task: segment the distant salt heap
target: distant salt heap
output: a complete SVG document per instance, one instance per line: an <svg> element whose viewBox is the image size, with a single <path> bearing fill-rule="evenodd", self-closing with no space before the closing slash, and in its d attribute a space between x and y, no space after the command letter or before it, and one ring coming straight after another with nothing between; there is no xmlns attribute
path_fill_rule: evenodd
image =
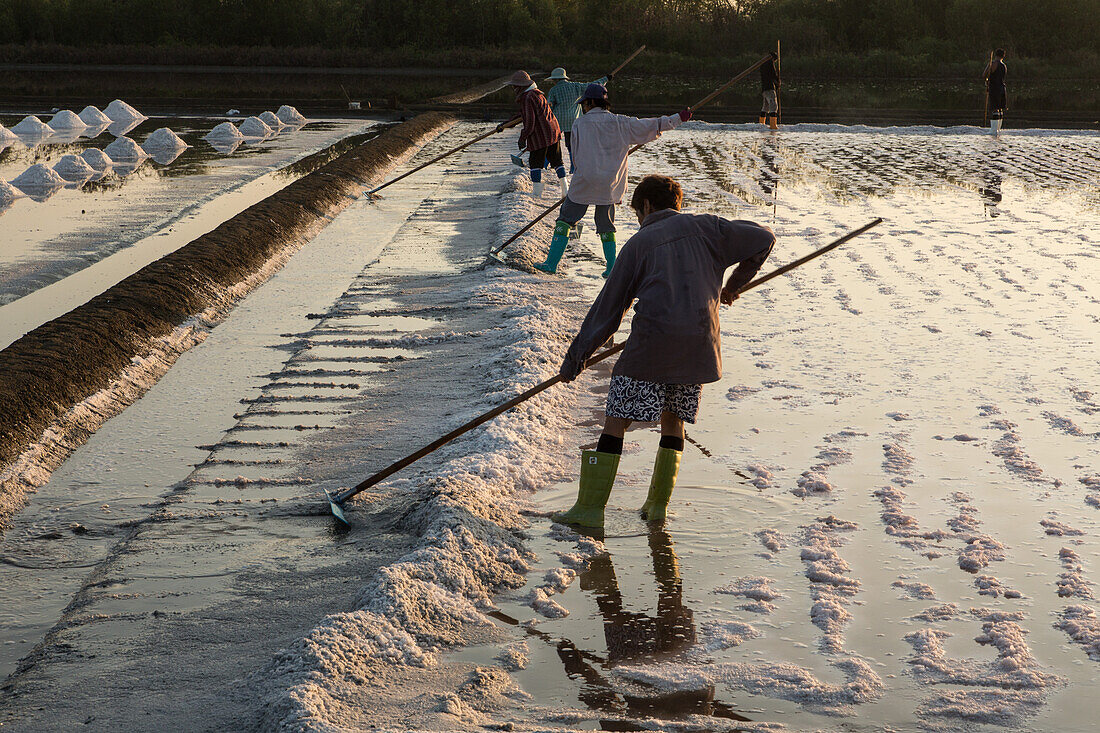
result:
<svg viewBox="0 0 1100 733"><path fill-rule="evenodd" d="M104 151L113 161L141 161L149 156L137 143L128 137L123 136L118 138L105 148Z"/></svg>
<svg viewBox="0 0 1100 733"><path fill-rule="evenodd" d="M242 133L230 122L223 122L214 127L204 138L209 141L229 142L244 139Z"/></svg>
<svg viewBox="0 0 1100 733"><path fill-rule="evenodd" d="M256 139L266 139L274 134L272 130L258 117L252 116L243 121L240 125L239 130L245 138Z"/></svg>
<svg viewBox="0 0 1100 733"><path fill-rule="evenodd" d="M109 104L103 111L106 116L113 122L127 122L146 119L148 118L130 105L122 100L116 99Z"/></svg>
<svg viewBox="0 0 1100 733"><path fill-rule="evenodd" d="M309 122L294 106L282 105L276 114L280 121L289 126L299 127Z"/></svg>
<svg viewBox="0 0 1100 733"><path fill-rule="evenodd" d="M13 186L28 194L39 193L63 187L66 183L55 171L42 164L34 164L11 182Z"/></svg>
<svg viewBox="0 0 1100 733"><path fill-rule="evenodd" d="M113 121L97 107L90 105L83 109L78 116L88 127L97 127L103 125L108 125Z"/></svg>
<svg viewBox="0 0 1100 733"><path fill-rule="evenodd" d="M62 157L53 169L62 179L71 184L79 184L84 182L96 175L96 171L80 156L72 154L67 154Z"/></svg>
<svg viewBox="0 0 1100 733"><path fill-rule="evenodd" d="M0 125L0 145L8 144L17 139L16 135L1 124Z"/></svg>
<svg viewBox="0 0 1100 733"><path fill-rule="evenodd" d="M148 136L142 146L145 151L151 154L155 151L176 151L185 149L189 147L187 143L169 128L164 127L158 129Z"/></svg>
<svg viewBox="0 0 1100 733"><path fill-rule="evenodd" d="M22 121L12 128L12 132L21 137L44 137L52 134L53 130L36 116L27 116Z"/></svg>
<svg viewBox="0 0 1100 733"><path fill-rule="evenodd" d="M258 117L262 121L276 134L284 128L288 126L280 120L276 114L270 111L265 111Z"/></svg>
<svg viewBox="0 0 1100 733"><path fill-rule="evenodd" d="M81 155L85 162L94 170L101 173L104 172L113 165L113 161L104 151L97 148L87 148Z"/></svg>
<svg viewBox="0 0 1100 733"><path fill-rule="evenodd" d="M5 180L0 179L0 207L5 207L15 200L24 196L24 194Z"/></svg>
<svg viewBox="0 0 1100 733"><path fill-rule="evenodd" d="M57 131L77 131L86 129L88 126L78 115L70 110L63 110L54 115L48 124L51 129Z"/></svg>

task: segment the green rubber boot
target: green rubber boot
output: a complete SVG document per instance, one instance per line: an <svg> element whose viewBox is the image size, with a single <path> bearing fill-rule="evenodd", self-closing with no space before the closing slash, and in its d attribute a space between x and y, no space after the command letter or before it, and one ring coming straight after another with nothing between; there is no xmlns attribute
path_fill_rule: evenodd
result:
<svg viewBox="0 0 1100 733"><path fill-rule="evenodd" d="M553 514L552 519L557 522L597 528L602 528L604 524L604 510L614 483L621 455L588 450L582 453L578 498L574 506L567 511Z"/></svg>
<svg viewBox="0 0 1100 733"><path fill-rule="evenodd" d="M659 446L647 498L640 511L643 518L649 521L660 521L666 518L668 504L674 487L682 455L682 451Z"/></svg>
<svg viewBox="0 0 1100 733"><path fill-rule="evenodd" d="M600 238L602 242L603 250L606 262L607 262L605 270L602 274L603 279L608 278L612 270L616 257L616 247L615 232L605 232L600 234Z"/></svg>
<svg viewBox="0 0 1100 733"><path fill-rule="evenodd" d="M537 263L533 265L535 269L551 274L556 274L557 266L564 253L568 240L568 236L571 226L570 224L562 220L558 220L555 226L553 238L552 238L546 260L542 263Z"/></svg>

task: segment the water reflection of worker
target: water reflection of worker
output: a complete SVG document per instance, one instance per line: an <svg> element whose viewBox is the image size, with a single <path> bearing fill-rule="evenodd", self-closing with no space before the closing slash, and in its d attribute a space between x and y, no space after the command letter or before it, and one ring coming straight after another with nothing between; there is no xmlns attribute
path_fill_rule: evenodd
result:
<svg viewBox="0 0 1100 733"><path fill-rule="evenodd" d="M1002 198L1003 167L999 160L998 151L991 151L990 155L985 166L982 171L979 192L983 202L985 212L992 218L999 216L1000 212L999 208Z"/></svg>
<svg viewBox="0 0 1100 733"><path fill-rule="evenodd" d="M759 117L759 124L767 123L771 129L778 129L778 92L781 82L777 66L778 54L771 51L769 60L760 67L761 80L762 108Z"/></svg>
<svg viewBox="0 0 1100 733"><path fill-rule="evenodd" d="M778 142L775 137L768 135L763 139L760 152L762 161L760 172L760 186L766 197L770 197L773 209L777 203L779 177L778 166Z"/></svg>
<svg viewBox="0 0 1100 733"><path fill-rule="evenodd" d="M986 81L989 99L990 115L990 132L995 135L999 134L1003 121L1004 114L1008 106L1006 81L1007 67L1004 61L1006 53L1004 49L998 48L983 73L983 77Z"/></svg>
<svg viewBox="0 0 1100 733"><path fill-rule="evenodd" d="M606 712L651 715L676 713L710 715L746 721L725 704L714 700L714 687L710 684L696 690L660 693L653 696L633 695L617 690L592 663L611 668L623 663L641 661L652 662L666 660L680 655L695 643L696 633L692 611L684 606L681 576L671 537L666 531L655 529L649 532L649 544L654 574L658 589L656 615L627 611L616 577L610 553L594 559L579 579L581 590L593 592L603 621L607 655L605 660L592 653L580 651L572 642L563 639L557 643L557 652L570 678L584 681L578 698L590 708Z"/></svg>

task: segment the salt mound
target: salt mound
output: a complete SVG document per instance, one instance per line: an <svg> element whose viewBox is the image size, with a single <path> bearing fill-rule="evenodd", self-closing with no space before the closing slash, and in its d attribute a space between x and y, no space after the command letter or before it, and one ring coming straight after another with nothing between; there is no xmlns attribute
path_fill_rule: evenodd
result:
<svg viewBox="0 0 1100 733"><path fill-rule="evenodd" d="M52 134L53 130L39 119L35 116L27 116L22 121L12 128L12 132L21 136L43 136Z"/></svg>
<svg viewBox="0 0 1100 733"><path fill-rule="evenodd" d="M0 206L11 203L13 201L23 196L22 192L3 179L0 179Z"/></svg>
<svg viewBox="0 0 1100 733"><path fill-rule="evenodd" d="M181 150L189 147L187 143L169 128L164 127L158 129L148 136L142 146L146 152L151 153L154 151L172 151Z"/></svg>
<svg viewBox="0 0 1100 733"><path fill-rule="evenodd" d="M66 181L72 183L78 182L82 183L95 175L96 171L80 156L72 154L67 154L62 157L53 169L62 178Z"/></svg>
<svg viewBox="0 0 1100 733"><path fill-rule="evenodd" d="M98 148L87 148L81 155L85 162L94 170L98 172L103 172L113 165L113 161L108 155Z"/></svg>
<svg viewBox="0 0 1100 733"><path fill-rule="evenodd" d="M83 130L88 126L78 115L70 110L64 110L54 115L48 124L49 127L54 130Z"/></svg>
<svg viewBox="0 0 1100 733"><path fill-rule="evenodd" d="M83 109L78 117L88 126L93 127L110 124L113 121L97 107L90 105Z"/></svg>
<svg viewBox="0 0 1100 733"><path fill-rule="evenodd" d="M106 116L111 120L115 122L124 122L144 119L148 119L143 114L127 103L121 100L117 99L109 104L103 111Z"/></svg>
<svg viewBox="0 0 1100 733"><path fill-rule="evenodd" d="M128 137L123 136L118 138L105 148L104 151L113 161L139 161L149 156L137 143Z"/></svg>
<svg viewBox="0 0 1100 733"><path fill-rule="evenodd" d="M287 125L296 126L304 125L308 121L294 106L282 105L276 114L280 121Z"/></svg>
<svg viewBox="0 0 1100 733"><path fill-rule="evenodd" d="M19 176L11 181L12 185L25 192L44 190L63 187L66 183L55 171L42 164L34 164Z"/></svg>
<svg viewBox="0 0 1100 733"><path fill-rule="evenodd" d="M225 142L244 139L242 133L230 122L223 122L214 127L204 138L209 141L218 141Z"/></svg>
<svg viewBox="0 0 1100 733"><path fill-rule="evenodd" d="M263 139L271 136L275 133L258 117L252 116L243 121L240 125L239 129L243 136L247 138L254 138Z"/></svg>
<svg viewBox="0 0 1100 733"><path fill-rule="evenodd" d="M278 132L288 126L280 120L275 113L268 111L264 111L259 117L271 130L277 134Z"/></svg>

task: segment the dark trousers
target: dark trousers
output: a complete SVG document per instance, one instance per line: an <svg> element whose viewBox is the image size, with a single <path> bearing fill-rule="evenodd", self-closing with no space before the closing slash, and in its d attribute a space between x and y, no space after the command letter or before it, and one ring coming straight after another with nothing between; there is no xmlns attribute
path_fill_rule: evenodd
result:
<svg viewBox="0 0 1100 733"><path fill-rule="evenodd" d="M529 167L533 170L541 170L549 162L551 168L558 168L563 167L563 160L560 141L547 147L531 151L529 159Z"/></svg>

